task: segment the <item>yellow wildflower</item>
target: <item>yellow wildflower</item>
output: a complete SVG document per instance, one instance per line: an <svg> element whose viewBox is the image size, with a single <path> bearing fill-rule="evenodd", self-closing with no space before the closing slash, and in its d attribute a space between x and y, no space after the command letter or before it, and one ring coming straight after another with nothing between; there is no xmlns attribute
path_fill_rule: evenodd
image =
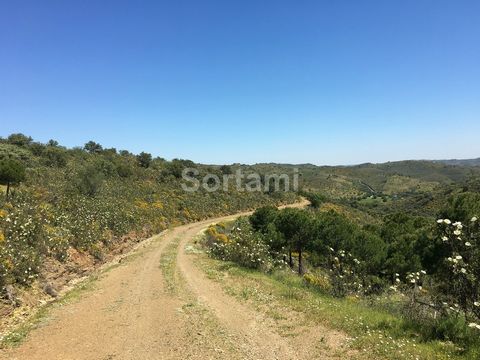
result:
<svg viewBox="0 0 480 360"><path fill-rule="evenodd" d="M153 207L159 209L163 209L163 205L162 202L158 201L156 201L153 203Z"/></svg>

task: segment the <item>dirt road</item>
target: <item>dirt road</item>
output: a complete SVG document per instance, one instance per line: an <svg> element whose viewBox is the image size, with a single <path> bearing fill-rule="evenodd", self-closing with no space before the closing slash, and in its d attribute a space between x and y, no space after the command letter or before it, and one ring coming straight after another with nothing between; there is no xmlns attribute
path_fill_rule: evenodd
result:
<svg viewBox="0 0 480 360"><path fill-rule="evenodd" d="M104 272L93 284L93 288L85 292L76 300L59 307L54 308L40 326L29 334L27 339L18 347L2 353L0 357L8 359L63 359L290 359L311 358L308 346L302 346L288 338L280 336L263 316L222 291L220 285L209 279L195 264L196 255L189 244L209 223L228 220L231 216L178 227L150 239L139 249L119 264Z"/></svg>

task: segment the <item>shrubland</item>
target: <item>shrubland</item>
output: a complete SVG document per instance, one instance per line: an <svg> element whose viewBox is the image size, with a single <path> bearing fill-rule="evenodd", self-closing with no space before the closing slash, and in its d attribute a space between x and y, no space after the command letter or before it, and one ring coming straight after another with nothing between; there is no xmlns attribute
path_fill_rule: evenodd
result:
<svg viewBox="0 0 480 360"><path fill-rule="evenodd" d="M12 134L8 138L0 140L0 183L5 186L0 197L0 287L2 296L7 296L7 287L12 286L28 287L44 271L49 271L43 266L48 258L61 262L67 262L72 250L88 255L101 262L107 253L124 243L126 237L140 239L159 232L175 225L238 212L267 204L277 205L281 203L295 201L296 195L292 193L252 193L238 191L233 187L227 191L208 192L201 188L196 192L184 192L181 187L181 175L184 167L195 167L201 174L212 173L220 175L228 168L196 164L188 160L175 159L171 161L154 157L144 151L137 155L125 150L107 149L92 140L82 148L67 149L51 139L47 144L35 142L30 137L20 134Z"/></svg>
<svg viewBox="0 0 480 360"><path fill-rule="evenodd" d="M414 332L417 339L427 343L432 341L449 342L453 344L453 353L461 357L474 358L480 354L480 224L477 216L480 212L476 182L471 182L469 186L463 186L451 191L445 198L435 218L405 213L387 214L376 224L360 224L333 210L323 211L317 206L306 209L278 209L270 206L257 209L249 218L241 218L230 224L210 227L216 231L206 233L206 244L209 254L215 258L232 262L244 267L260 270L268 274L276 274L280 271L298 274L305 287L334 298L353 298L372 309L388 314L398 321L398 325L405 333Z"/></svg>

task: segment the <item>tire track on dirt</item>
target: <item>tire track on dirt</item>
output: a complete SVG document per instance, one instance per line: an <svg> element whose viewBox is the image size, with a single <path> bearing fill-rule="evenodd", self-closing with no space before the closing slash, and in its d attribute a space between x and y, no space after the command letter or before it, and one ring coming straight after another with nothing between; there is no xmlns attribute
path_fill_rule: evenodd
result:
<svg viewBox="0 0 480 360"><path fill-rule="evenodd" d="M165 324L177 323L174 310L178 305L176 300L164 295L162 275L158 265L161 254L171 238L171 234L155 237L150 244L133 255L131 259L125 259L121 265L101 275L95 283L95 289L82 295L78 301L53 309L47 321L29 335L28 339L16 349L7 352L7 358L14 359L129 359L148 358L149 353L162 353L164 349L158 340L163 338L163 343L174 344L176 338L181 338L181 327L169 326Z"/></svg>
<svg viewBox="0 0 480 360"><path fill-rule="evenodd" d="M191 258L185 252L185 248L191 239L197 235L206 226L193 226L187 230L182 238L178 255L178 265L180 270L194 293L198 298L200 302L209 308L218 317L219 321L227 327L228 331L236 337L243 352L247 353L249 359L299 359L295 352L285 340L277 334L271 331L269 327L263 324L267 321L261 315L249 309L245 306L237 302L235 299L224 294L220 286L209 280L205 276L199 269L194 266Z"/></svg>

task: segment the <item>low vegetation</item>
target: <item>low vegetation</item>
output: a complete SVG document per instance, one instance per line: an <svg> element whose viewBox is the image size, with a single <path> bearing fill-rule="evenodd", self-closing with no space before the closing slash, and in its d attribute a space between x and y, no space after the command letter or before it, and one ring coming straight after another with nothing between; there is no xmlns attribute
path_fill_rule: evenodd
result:
<svg viewBox="0 0 480 360"><path fill-rule="evenodd" d="M221 175L222 168L196 164L188 160L175 159L171 161L155 158L145 152L135 155L125 150L105 149L98 143L90 141L82 148L68 149L51 140L45 144L33 141L30 137L20 134L12 134L6 139L0 139L0 184L5 185L5 195L0 194L0 296L9 301L10 286L28 286L37 280L42 272L48 270L43 267L46 257L62 262L68 261L72 249L92 257L94 261L101 262L110 251L123 243L126 238L144 238L175 225L255 208L264 204L277 204L294 201L298 197L292 193L281 192L272 194L240 192L233 188L228 191L208 192L200 188L198 192L184 192L181 187L181 174L184 167L196 167L201 174L212 173Z"/></svg>
<svg viewBox="0 0 480 360"><path fill-rule="evenodd" d="M478 193L463 191L450 197L438 214L443 216L435 221L428 218L404 214L386 215L378 226L361 226L335 211L321 211L316 208L279 210L274 207L262 207L248 218L241 218L230 224L213 225L207 230L205 244L212 257L271 274L286 270L299 274L304 286L327 296L338 298L353 298L372 309L363 311L379 311L395 323L395 331L414 332L420 342L450 342L454 345L447 352L466 358L477 358L480 353L480 333L479 240L480 230L478 218Z"/></svg>

